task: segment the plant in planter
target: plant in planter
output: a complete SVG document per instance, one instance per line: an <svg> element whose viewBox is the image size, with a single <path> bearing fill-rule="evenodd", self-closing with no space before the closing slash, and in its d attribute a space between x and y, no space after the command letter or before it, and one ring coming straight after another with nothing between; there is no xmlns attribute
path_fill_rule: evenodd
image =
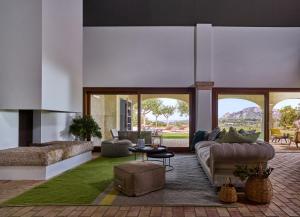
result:
<svg viewBox="0 0 300 217"><path fill-rule="evenodd" d="M86 141L90 139L92 137L97 137L101 139L102 138L101 129L97 123L91 116L86 115L81 117L81 116L74 118L71 125L70 124L69 132L77 138L75 139L78 139L82 141Z"/></svg>
<svg viewBox="0 0 300 217"><path fill-rule="evenodd" d="M273 191L271 182L269 178L269 177L273 170L273 168L266 168L264 169L260 163L259 166L254 168L249 168L246 166L237 166L237 168L234 172L234 175L238 177L243 181L247 179L246 183L245 184L245 194L248 199L255 202L260 203L268 203L270 202L273 195Z"/></svg>
<svg viewBox="0 0 300 217"><path fill-rule="evenodd" d="M137 136L137 145L142 147L146 145L147 138L145 137L147 137L147 133L142 131L140 131Z"/></svg>

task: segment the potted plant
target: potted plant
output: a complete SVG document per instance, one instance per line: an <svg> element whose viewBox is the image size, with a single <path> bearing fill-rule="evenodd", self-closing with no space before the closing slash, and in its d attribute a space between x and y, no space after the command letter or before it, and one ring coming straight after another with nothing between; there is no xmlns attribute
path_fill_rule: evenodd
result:
<svg viewBox="0 0 300 217"><path fill-rule="evenodd" d="M69 130L70 133L75 136L76 139L82 141L86 141L91 139L91 137L96 137L101 139L102 138L101 129L97 123L91 116L85 115L84 116L80 116L73 119L71 124Z"/></svg>
<svg viewBox="0 0 300 217"><path fill-rule="evenodd" d="M270 202L273 195L273 191L271 182L269 178L269 177L273 170L274 169L270 167L268 168L263 168L261 162L258 167L253 168L249 168L246 166L237 166L237 168L234 172L234 175L238 177L243 181L246 180L245 187L245 194L247 198L248 199L255 202L260 203L268 203Z"/></svg>

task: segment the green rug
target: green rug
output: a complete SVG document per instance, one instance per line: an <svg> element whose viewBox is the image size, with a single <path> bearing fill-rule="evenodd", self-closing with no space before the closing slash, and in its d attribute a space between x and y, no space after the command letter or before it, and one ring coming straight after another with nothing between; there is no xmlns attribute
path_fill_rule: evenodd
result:
<svg viewBox="0 0 300 217"><path fill-rule="evenodd" d="M106 189L113 179L113 166L133 159L132 155L131 157L115 158L108 158L100 157L64 173L32 189L27 191L20 195L3 203L6 205L19 205L62 204L91 204L100 193Z"/></svg>

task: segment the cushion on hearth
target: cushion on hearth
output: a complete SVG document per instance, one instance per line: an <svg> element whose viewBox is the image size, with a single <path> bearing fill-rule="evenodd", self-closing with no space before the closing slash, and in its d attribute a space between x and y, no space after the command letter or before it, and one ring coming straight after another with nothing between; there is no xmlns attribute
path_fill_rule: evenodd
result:
<svg viewBox="0 0 300 217"><path fill-rule="evenodd" d="M20 147L2 150L0 150L0 166L47 166L55 163L69 158L92 150L93 146L91 142L73 141L56 141L52 142L44 143L39 146L39 144L33 144L36 146L28 147Z"/></svg>

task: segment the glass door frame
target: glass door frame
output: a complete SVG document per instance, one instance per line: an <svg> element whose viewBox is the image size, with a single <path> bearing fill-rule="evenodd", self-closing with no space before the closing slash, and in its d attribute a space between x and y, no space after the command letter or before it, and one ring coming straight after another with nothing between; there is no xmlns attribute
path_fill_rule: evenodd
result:
<svg viewBox="0 0 300 217"><path fill-rule="evenodd" d="M264 137L266 142L268 142L270 137L270 131L269 133L270 128L269 123L270 104L269 106L270 98L270 93L273 92L300 92L300 88L242 88L238 87L234 88L222 87L215 87L213 88L212 89L212 128L214 128L218 126L218 95L223 94L248 95L246 94L253 95L264 95L264 112L265 110L264 117Z"/></svg>
<svg viewBox="0 0 300 217"><path fill-rule="evenodd" d="M219 95L262 95L264 98L264 118L263 122L264 126L264 139L265 141L269 141L269 93L268 89L252 88L213 88L212 91L212 128L214 128L218 127L218 105Z"/></svg>
<svg viewBox="0 0 300 217"><path fill-rule="evenodd" d="M141 104L141 95L146 94L189 94L189 143L191 143L196 127L196 87L180 88L169 88L147 87L136 88L126 87L83 87L83 115L91 115L91 95L97 95L95 94L104 95L110 95L114 94L123 95L136 95L138 98L138 121L137 119L138 131L142 130L141 129L141 109L142 111ZM176 148L172 148L172 150L177 151L187 151L189 147L180 147Z"/></svg>

